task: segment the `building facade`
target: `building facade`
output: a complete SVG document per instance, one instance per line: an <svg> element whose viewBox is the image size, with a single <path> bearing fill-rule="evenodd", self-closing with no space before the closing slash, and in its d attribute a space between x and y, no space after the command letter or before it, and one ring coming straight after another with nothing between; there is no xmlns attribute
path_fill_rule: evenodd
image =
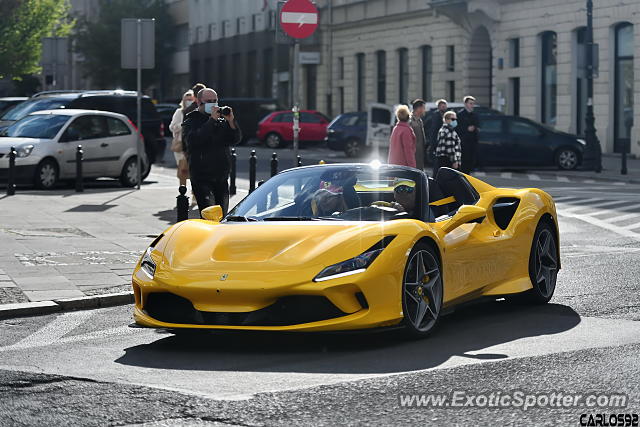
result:
<svg viewBox="0 0 640 427"><path fill-rule="evenodd" d="M318 72L318 95L325 94L317 103L322 111L337 113L364 109L368 102L407 103L418 96L430 101L441 98L459 102L467 94L475 96L481 104L512 114L525 116L563 131L584 135L586 106L585 51L586 0L438 0L333 0L330 4L321 4L323 63ZM604 152L619 152L628 144L630 153L640 154L640 3L635 0L599 0L594 3L594 43L598 44L597 77L594 81L595 124Z"/></svg>

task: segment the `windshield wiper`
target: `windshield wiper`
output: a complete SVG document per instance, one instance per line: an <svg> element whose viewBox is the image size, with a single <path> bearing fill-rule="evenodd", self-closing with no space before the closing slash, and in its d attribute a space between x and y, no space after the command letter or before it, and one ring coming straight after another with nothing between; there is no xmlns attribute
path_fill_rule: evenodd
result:
<svg viewBox="0 0 640 427"><path fill-rule="evenodd" d="M235 222L253 222L258 221L258 219L251 217L241 216L237 216L233 215L231 216L227 216L224 221Z"/></svg>
<svg viewBox="0 0 640 427"><path fill-rule="evenodd" d="M262 219L265 221L309 221L318 220L318 218L311 217L307 216L275 216L273 217L269 217Z"/></svg>

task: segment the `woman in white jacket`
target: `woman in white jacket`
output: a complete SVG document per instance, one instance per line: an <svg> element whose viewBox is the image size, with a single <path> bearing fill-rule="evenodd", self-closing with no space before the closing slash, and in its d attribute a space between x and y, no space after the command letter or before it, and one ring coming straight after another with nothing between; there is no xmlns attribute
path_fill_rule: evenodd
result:
<svg viewBox="0 0 640 427"><path fill-rule="evenodd" d="M177 166L177 175L181 186L186 186L186 182L189 177L189 170L187 160L184 153L182 138L182 123L184 119L184 110L194 102L194 96L193 91L189 90L184 93L178 109L174 113L169 128L172 132L173 138L171 146L171 150L174 154Z"/></svg>

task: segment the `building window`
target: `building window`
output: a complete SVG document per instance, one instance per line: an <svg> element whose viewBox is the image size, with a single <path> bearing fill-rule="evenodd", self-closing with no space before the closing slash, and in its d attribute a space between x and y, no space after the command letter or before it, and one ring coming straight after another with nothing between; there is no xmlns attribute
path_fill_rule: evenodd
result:
<svg viewBox="0 0 640 427"><path fill-rule="evenodd" d="M255 88L257 81L256 74L258 74L257 65L257 52L254 50L248 52L247 59L247 68L245 78L246 78L247 96L251 97L255 97Z"/></svg>
<svg viewBox="0 0 640 427"><path fill-rule="evenodd" d="M541 122L555 126L557 118L557 33L549 31L541 34L540 38L541 43Z"/></svg>
<svg viewBox="0 0 640 427"><path fill-rule="evenodd" d="M188 24L182 24L184 25L179 25L175 27L175 46L176 50L183 50L188 49L189 43L189 31Z"/></svg>
<svg viewBox="0 0 640 427"><path fill-rule="evenodd" d="M408 84L409 80L408 57L408 48L399 48L398 51L398 82L399 94L398 101L400 104L404 104L408 102Z"/></svg>
<svg viewBox="0 0 640 427"><path fill-rule="evenodd" d="M307 109L314 110L317 108L317 104L316 100L317 96L317 65L305 65L306 79L306 99Z"/></svg>
<svg viewBox="0 0 640 427"><path fill-rule="evenodd" d="M202 26L197 26L196 29L195 34L195 38L194 42L197 43L203 41L203 30Z"/></svg>
<svg viewBox="0 0 640 427"><path fill-rule="evenodd" d="M509 40L509 60L510 64L509 64L511 68L518 68L520 65L520 38L513 38Z"/></svg>
<svg viewBox="0 0 640 427"><path fill-rule="evenodd" d="M270 98L274 96L273 91L273 75L274 71L273 64L273 49L270 48L265 50L263 54L263 97Z"/></svg>
<svg viewBox="0 0 640 427"><path fill-rule="evenodd" d="M447 45L446 48L446 71L450 71L451 72L455 71L455 46L453 45Z"/></svg>
<svg viewBox="0 0 640 427"><path fill-rule="evenodd" d="M628 23L623 23L615 26L615 55L614 110L614 152L629 152L631 131L633 125L634 105L633 101L634 93L634 69L633 62L634 60L633 25Z"/></svg>
<svg viewBox="0 0 640 427"><path fill-rule="evenodd" d="M386 51L376 51L377 73L377 101L381 103L386 103Z"/></svg>
<svg viewBox="0 0 640 427"><path fill-rule="evenodd" d="M228 20L224 20L223 22L222 20L221 31L221 37L224 38L229 36L229 22Z"/></svg>
<svg viewBox="0 0 640 427"><path fill-rule="evenodd" d="M259 27L261 23L261 14L253 14L252 17L252 31L257 31L260 29Z"/></svg>
<svg viewBox="0 0 640 427"><path fill-rule="evenodd" d="M422 93L423 99L428 100L432 100L432 51L431 46L426 45L421 47L421 67L417 75L422 75Z"/></svg>
<svg viewBox="0 0 640 427"><path fill-rule="evenodd" d="M455 98L455 82L456 81L452 80L451 81L447 81L447 98L450 102L454 102Z"/></svg>
<svg viewBox="0 0 640 427"><path fill-rule="evenodd" d="M208 25L208 40L213 40L216 38L217 34L217 30L215 22Z"/></svg>
<svg viewBox="0 0 640 427"><path fill-rule="evenodd" d="M576 134L583 136L586 125L585 121L586 117L587 100L586 57L586 27L581 27L575 31L575 38L576 44L575 48L576 56L576 95L575 100L576 110Z"/></svg>
<svg viewBox="0 0 640 427"><path fill-rule="evenodd" d="M219 55L217 65L218 70L217 77L216 75L217 81L216 90L220 93L225 94L227 86L222 86L228 83L226 72L226 68L227 60L225 55ZM195 80L198 81L200 80Z"/></svg>
<svg viewBox="0 0 640 427"><path fill-rule="evenodd" d="M517 78L510 78L509 80L511 100L510 104L511 108L510 113L515 116L520 116L519 106L520 108L520 78L516 77Z"/></svg>
<svg viewBox="0 0 640 427"><path fill-rule="evenodd" d="M339 57L338 60L338 78L339 80L343 80L344 78L344 57Z"/></svg>
<svg viewBox="0 0 640 427"><path fill-rule="evenodd" d="M357 53L356 56L356 111L363 111L365 104L365 53Z"/></svg>
<svg viewBox="0 0 640 427"><path fill-rule="evenodd" d="M236 19L236 35L241 35L244 30L244 19L243 17L239 17L237 18Z"/></svg>
<svg viewBox="0 0 640 427"><path fill-rule="evenodd" d="M344 87L340 87L338 88L339 104L339 110L340 114L344 113L345 108L343 107L345 106L344 99Z"/></svg>

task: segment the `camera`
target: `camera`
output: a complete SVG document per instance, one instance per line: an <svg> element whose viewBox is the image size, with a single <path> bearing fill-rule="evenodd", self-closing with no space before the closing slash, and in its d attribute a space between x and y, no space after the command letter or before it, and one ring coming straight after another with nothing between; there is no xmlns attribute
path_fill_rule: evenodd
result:
<svg viewBox="0 0 640 427"><path fill-rule="evenodd" d="M231 108L227 106L224 106L220 108L220 113L225 116L227 116L231 114Z"/></svg>

